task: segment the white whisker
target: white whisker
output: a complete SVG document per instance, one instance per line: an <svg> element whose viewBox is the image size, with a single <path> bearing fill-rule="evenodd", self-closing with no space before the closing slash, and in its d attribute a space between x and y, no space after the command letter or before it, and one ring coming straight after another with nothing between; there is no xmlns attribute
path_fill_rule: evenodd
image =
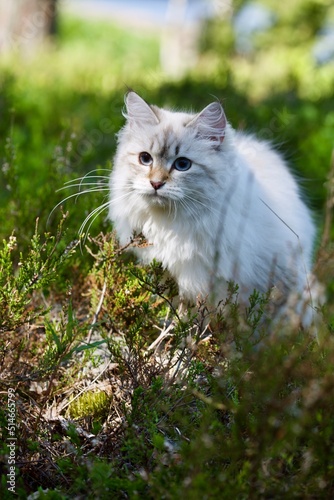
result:
<svg viewBox="0 0 334 500"><path fill-rule="evenodd" d="M82 195L85 194L96 192L100 192L100 189L91 188L84 191L74 193L68 196L59 202L53 209L51 213L52 214L55 209L59 206L67 201L72 198L77 198Z"/></svg>
<svg viewBox="0 0 334 500"><path fill-rule="evenodd" d="M109 190L109 185L106 183L95 183L91 182L93 183L88 183L80 184L82 183L68 185L58 189L57 192L59 192L63 190L71 188L78 187L81 189L84 185L84 187L89 186L95 186L96 190L96 191L101 190ZM80 194L86 192L84 191L78 190L80 191L76 194Z"/></svg>
<svg viewBox="0 0 334 500"><path fill-rule="evenodd" d="M89 193L97 192L101 192L101 189L91 188L84 191L74 193L68 196L63 199L58 203L53 208L50 213L48 217L47 222L48 223L51 216L56 209L64 203L70 199L76 197L74 198L78 198L81 195Z"/></svg>
<svg viewBox="0 0 334 500"><path fill-rule="evenodd" d="M103 179L106 181L108 181L109 178L106 176L88 176L90 177L85 176L83 177L79 177L65 182L64 185L71 185L71 183L77 182L81 181L81 182L86 179L88 180L97 179ZM98 181L94 181L97 183L98 183Z"/></svg>
<svg viewBox="0 0 334 500"><path fill-rule="evenodd" d="M87 236L92 225L98 216L109 206L110 202L108 201L96 208L91 212L90 212L81 225L78 232L81 240L81 237L85 234L84 241L83 243L85 244ZM84 230L90 220L86 233L85 232L84 234Z"/></svg>
<svg viewBox="0 0 334 500"><path fill-rule="evenodd" d="M101 177L99 173L100 172L104 172L102 171L108 172L109 175L107 176L102 176L109 179L109 178L111 171L110 169L93 169L87 173L82 177L79 179L83 179L89 177ZM97 175L90 175L94 173L96 172L99 174Z"/></svg>
<svg viewBox="0 0 334 500"><path fill-rule="evenodd" d="M96 172L98 174L102 171L108 172L110 174L110 169L94 169L89 172L83 176L65 182L63 187L62 187L56 191L59 192L68 189L74 188L78 188L78 191L66 197L59 202L55 206L51 211L48 217L47 222L48 223L53 212L60 206L69 200L75 197L75 203L78 197L85 194L98 193L106 192L110 190L109 185L109 176L103 175L91 175Z"/></svg>
<svg viewBox="0 0 334 500"><path fill-rule="evenodd" d="M189 215L192 219L193 218L195 222L197 219L197 213L194 206L189 203L188 203L186 198L182 198L184 199L179 200L180 204L184 207L185 210Z"/></svg>
<svg viewBox="0 0 334 500"><path fill-rule="evenodd" d="M188 200L194 207L195 209L196 205L199 205L214 214L220 214L220 211L214 208L209 204L207 204L199 200L193 196L191 196L188 194L184 194L184 198ZM194 192L189 190L188 193L189 191L192 195L196 194Z"/></svg>

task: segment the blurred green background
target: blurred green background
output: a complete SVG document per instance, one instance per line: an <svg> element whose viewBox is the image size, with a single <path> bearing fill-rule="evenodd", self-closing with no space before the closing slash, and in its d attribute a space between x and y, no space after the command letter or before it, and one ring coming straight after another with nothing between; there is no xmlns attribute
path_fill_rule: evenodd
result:
<svg viewBox="0 0 334 500"><path fill-rule="evenodd" d="M334 8L330 0L294 0L278 3L271 0L255 2L264 8L269 20L265 29L256 29L247 39L247 29L238 25L238 16L250 2L213 2L213 16L199 24L192 41L196 52L195 62L174 74L161 63L162 26L122 26L121 22L85 18L66 8L66 2L58 2L57 33L50 42L45 41L28 53L16 42L16 50L2 51L0 58L0 220L0 238L8 237L14 229L22 247L28 241L34 229L36 216L40 218L40 228L54 231L61 210L55 210L46 225L51 211L70 191L56 192L66 181L79 177L94 169L110 169L116 144L115 135L124 122L121 114L124 94L129 86L139 92L148 102L180 108L199 110L215 97L222 100L228 117L233 126L247 130L272 141L289 160L304 189L321 228L331 154L334 143L334 59L322 60L317 56L315 47L325 40L326 31L334 22ZM72 198L63 207L70 212L68 238L73 238L87 214L105 200L105 193L93 193L76 200ZM171 39L177 33L185 36L181 43L181 48L189 39L189 32L179 23L171 21ZM106 231L111 226L102 215L93 223L92 232ZM330 36L326 47L330 52ZM219 11L221 5L230 7ZM172 46L169 57L174 58Z"/></svg>

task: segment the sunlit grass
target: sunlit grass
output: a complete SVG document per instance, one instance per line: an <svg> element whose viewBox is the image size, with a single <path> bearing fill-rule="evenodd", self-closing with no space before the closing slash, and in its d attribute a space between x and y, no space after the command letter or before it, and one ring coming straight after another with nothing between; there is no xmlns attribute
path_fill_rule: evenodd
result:
<svg viewBox="0 0 334 500"><path fill-rule="evenodd" d="M147 73L156 71L159 64L159 36L135 31L130 32L109 22L103 21L88 22L83 20L78 20L67 15L61 15L59 22L59 34L56 41L45 43L38 52L27 56L24 52L24 45L21 55L10 54L2 59L0 63L3 70L7 71L18 79L18 90L22 92L24 88L29 92L41 92L44 88L46 92L53 89L62 92L76 89L77 93L94 92L107 95L117 87L124 86L128 80L130 85L133 80L147 77ZM35 97L30 94L29 98Z"/></svg>

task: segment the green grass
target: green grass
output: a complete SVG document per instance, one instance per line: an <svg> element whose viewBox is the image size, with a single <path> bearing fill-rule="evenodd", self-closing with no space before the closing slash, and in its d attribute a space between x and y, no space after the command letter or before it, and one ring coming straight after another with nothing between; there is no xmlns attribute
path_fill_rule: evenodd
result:
<svg viewBox="0 0 334 500"><path fill-rule="evenodd" d="M230 23L212 22L203 33L199 66L180 81L168 80L158 68L158 39L104 23L61 18L59 37L54 47L46 47L34 58L25 61L12 54L0 60L0 241L0 408L1 434L0 457L3 468L1 499L13 498L6 482L10 456L9 394L15 393L16 491L20 499L40 490L38 498L229 498L332 498L334 491L334 441L333 386L334 345L332 183L329 173L333 145L334 110L333 106L334 64L316 68L308 51L326 14L326 2L296 1L276 7L280 22L268 33L257 37L255 54L248 58L235 54ZM123 124L121 112L127 85L139 91L149 102L187 109L202 109L215 95L222 100L231 123L275 142L290 160L314 209L320 233L315 270L327 289L328 300L323 309L316 339L311 332L281 325L260 327L253 312L266 307L266 297L253 294L248 311L239 310L233 288L221 314L212 321L211 331L206 330L207 311L202 307L181 319L171 305L175 284L164 281L162 268L156 263L143 268L117 246L110 223L102 213L95 221L85 242L77 236L84 218L105 200L106 192L96 192L69 199L53 211L54 207L76 190L60 190L65 183L96 169L96 175L108 175L116 145L115 134ZM329 231L321 243L325 215ZM166 336L158 346L153 344L162 331Z"/></svg>

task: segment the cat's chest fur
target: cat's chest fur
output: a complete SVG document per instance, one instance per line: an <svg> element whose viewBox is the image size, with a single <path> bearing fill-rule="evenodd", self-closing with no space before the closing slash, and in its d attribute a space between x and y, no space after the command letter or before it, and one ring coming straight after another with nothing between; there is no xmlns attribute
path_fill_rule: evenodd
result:
<svg viewBox="0 0 334 500"><path fill-rule="evenodd" d="M136 248L135 252L142 262L149 263L154 259L162 263L163 267L169 271L178 284L181 296L193 301L199 296L205 297L209 292L210 275L214 272L213 264L214 260L214 242L209 227L205 223L201 224L190 221L186 224L179 220L175 220L166 213L156 212L147 217L144 212L141 226L141 232L147 240L148 245L143 248Z"/></svg>

